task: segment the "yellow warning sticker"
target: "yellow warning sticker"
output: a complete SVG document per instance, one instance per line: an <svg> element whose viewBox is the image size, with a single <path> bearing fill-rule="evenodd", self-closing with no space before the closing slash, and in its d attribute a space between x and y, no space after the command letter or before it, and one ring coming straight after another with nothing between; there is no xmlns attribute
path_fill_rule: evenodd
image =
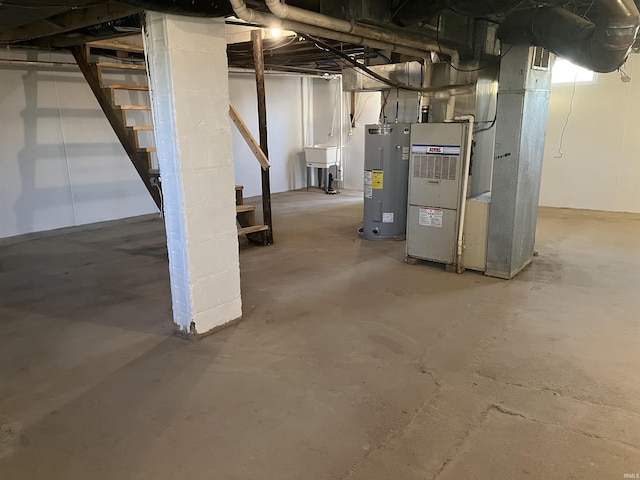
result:
<svg viewBox="0 0 640 480"><path fill-rule="evenodd" d="M372 173L372 188L380 190L383 189L383 176L384 172L381 170L373 170Z"/></svg>

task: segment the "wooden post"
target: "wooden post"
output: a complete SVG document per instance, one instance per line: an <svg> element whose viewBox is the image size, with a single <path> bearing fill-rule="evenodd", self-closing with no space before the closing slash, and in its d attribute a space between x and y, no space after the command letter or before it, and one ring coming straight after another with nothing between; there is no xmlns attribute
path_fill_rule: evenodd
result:
<svg viewBox="0 0 640 480"><path fill-rule="evenodd" d="M264 59L263 54L262 29L256 29L251 31L256 80L260 147L268 159L267 121L265 93L264 72ZM273 240L270 183L270 169L261 169L262 187L263 219L263 223L269 227L267 234L267 242L271 244Z"/></svg>

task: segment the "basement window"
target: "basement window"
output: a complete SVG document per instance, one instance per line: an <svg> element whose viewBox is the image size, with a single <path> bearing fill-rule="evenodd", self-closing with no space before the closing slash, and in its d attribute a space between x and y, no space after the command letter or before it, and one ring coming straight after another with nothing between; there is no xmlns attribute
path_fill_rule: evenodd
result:
<svg viewBox="0 0 640 480"><path fill-rule="evenodd" d="M597 79L597 75L596 73L582 67L576 65L567 60L557 57L552 70L552 83L557 84L589 83L595 83Z"/></svg>

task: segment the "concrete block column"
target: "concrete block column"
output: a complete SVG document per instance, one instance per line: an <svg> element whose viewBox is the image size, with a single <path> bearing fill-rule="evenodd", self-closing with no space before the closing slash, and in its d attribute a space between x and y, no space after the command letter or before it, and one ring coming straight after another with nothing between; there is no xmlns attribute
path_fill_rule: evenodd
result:
<svg viewBox="0 0 640 480"><path fill-rule="evenodd" d="M239 259L235 207L234 174L230 125L228 114L229 93L224 20L184 17L148 12L144 32L157 151L162 181L174 321L181 332L201 334L241 317Z"/></svg>

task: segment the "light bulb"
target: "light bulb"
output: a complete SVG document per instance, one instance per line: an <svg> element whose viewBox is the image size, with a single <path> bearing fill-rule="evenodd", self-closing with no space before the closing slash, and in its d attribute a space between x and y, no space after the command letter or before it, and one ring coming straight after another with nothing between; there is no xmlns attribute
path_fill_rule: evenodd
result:
<svg viewBox="0 0 640 480"><path fill-rule="evenodd" d="M272 28L270 32L271 36L272 37L276 38L281 36L282 32L281 29L277 28Z"/></svg>

